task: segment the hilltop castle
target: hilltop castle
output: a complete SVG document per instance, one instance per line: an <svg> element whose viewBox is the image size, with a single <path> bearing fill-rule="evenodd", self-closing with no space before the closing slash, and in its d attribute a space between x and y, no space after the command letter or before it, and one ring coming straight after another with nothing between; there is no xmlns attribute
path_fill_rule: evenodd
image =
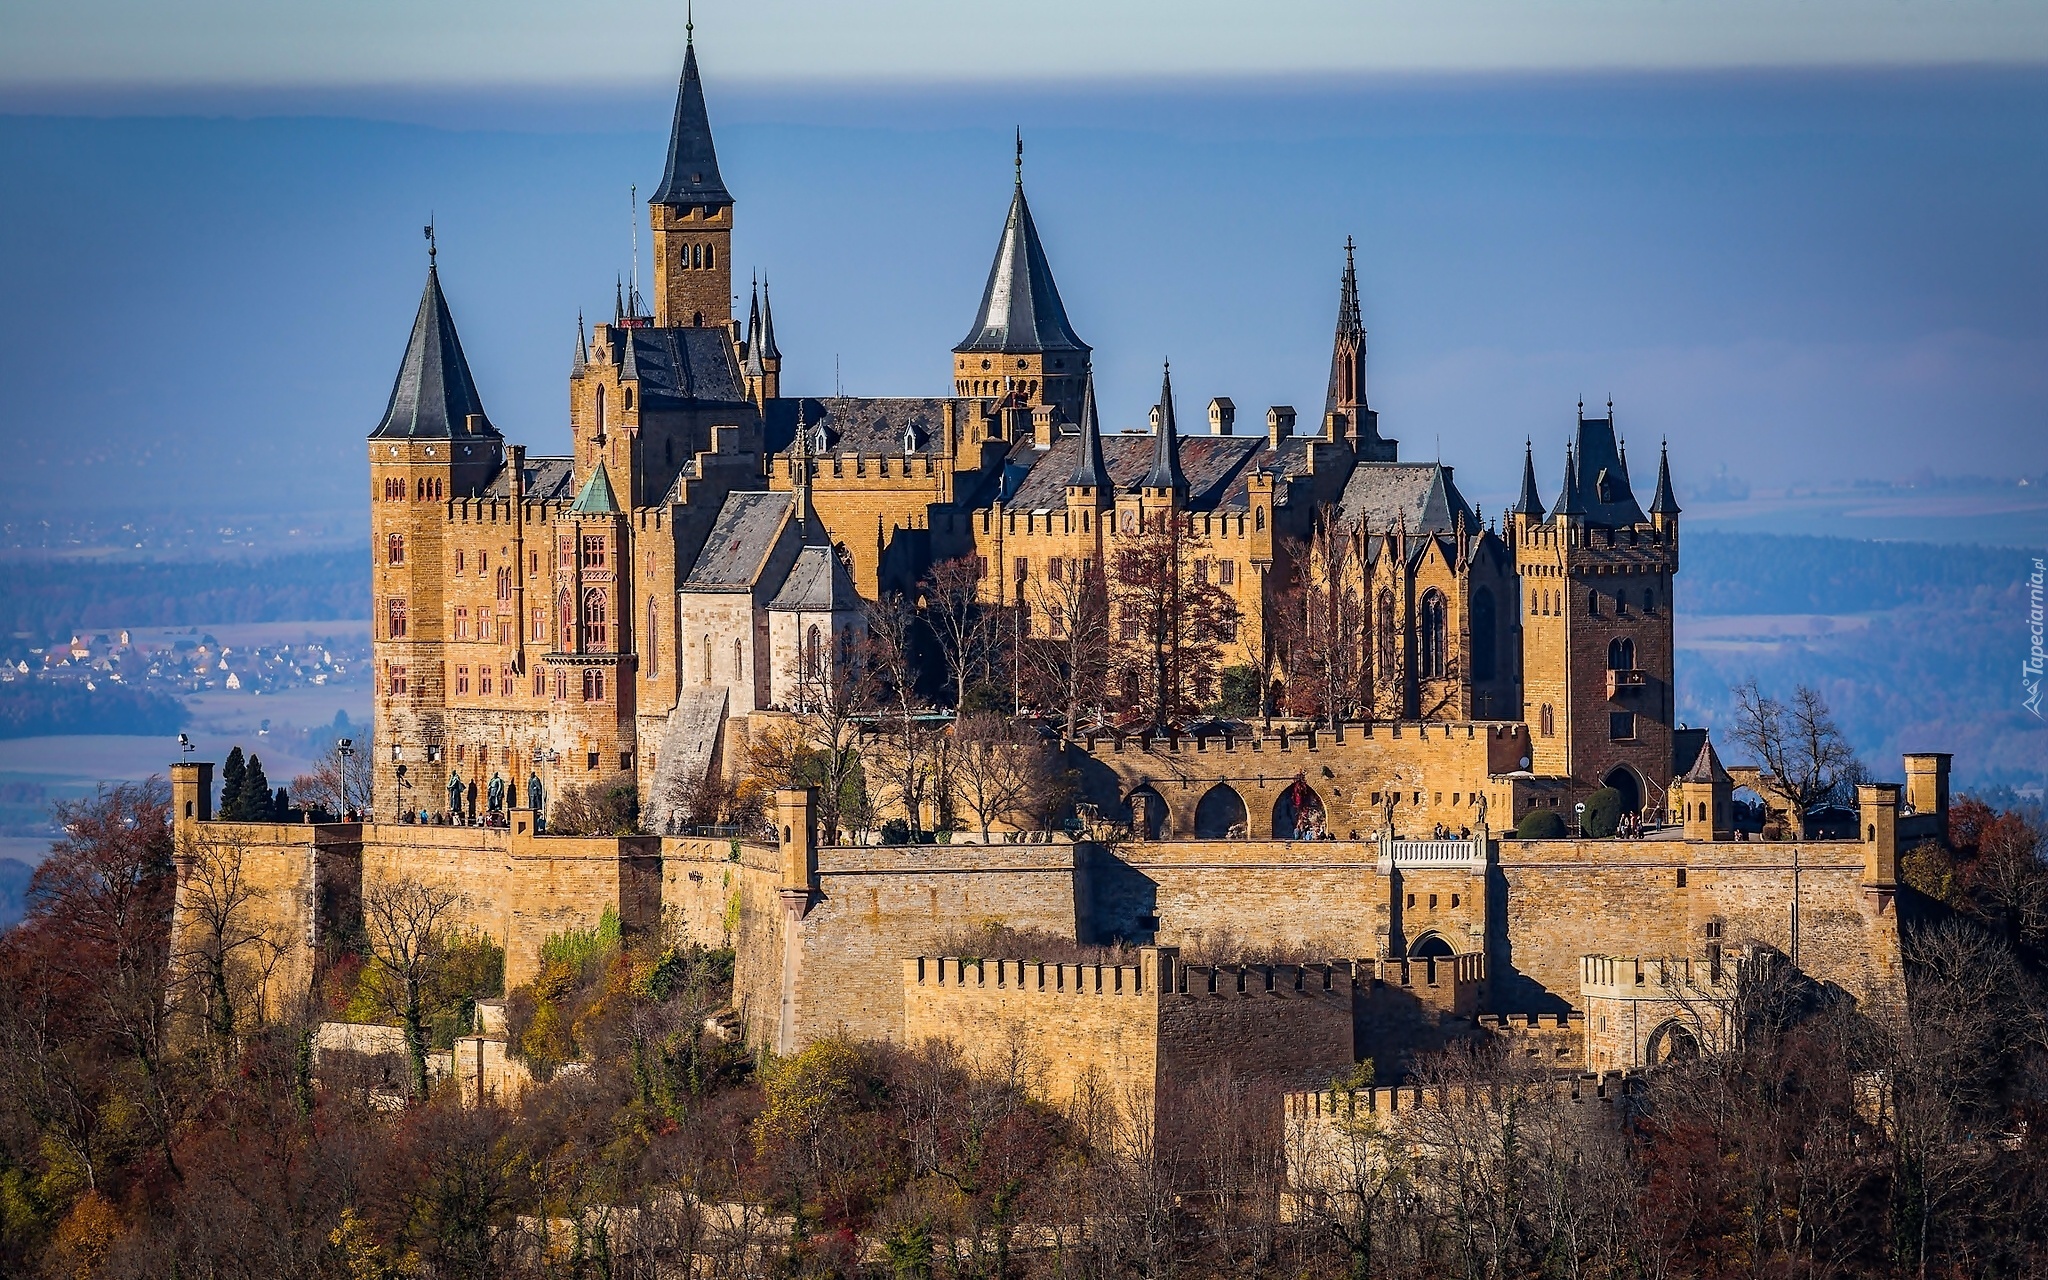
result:
<svg viewBox="0 0 2048 1280"><path fill-rule="evenodd" d="M211 765L173 767L182 859L232 847L281 941L263 983L303 989L370 887L404 877L444 884L463 894L458 923L504 944L511 984L530 978L541 939L615 910L630 931L667 918L701 941L738 950L738 1009L756 1042L784 1052L822 1034L983 1036L1006 1026L1068 1066L1101 1060L1156 1083L1194 1062L1259 1061L1291 1079L1359 1054L1389 1061L1443 1033L1507 1035L1556 1066L1629 1065L1706 1034L1641 978L1642 957L1699 957L1718 978L1721 946L1762 945L1863 1001L1898 998L1897 859L1903 844L1945 837L1947 756L1908 756L1906 785L1863 786L1857 840L1761 844L1732 840L1734 778L1702 731L1674 726L1673 610L1680 513L1663 457L1645 509L1612 416L1578 419L1555 498L1546 504L1527 450L1519 501L1489 524L1439 463L1403 462L1367 399L1366 336L1348 247L1320 419L1272 406L1261 431L1239 435L1230 399L1209 401L1206 434L1183 434L1170 374L1144 432L1104 432L1084 343L1063 306L1019 173L980 304L948 362L951 398L788 396L768 290L750 291L744 324L733 309L735 199L720 173L694 47L686 52L664 172L649 205L655 264L652 306L622 290L610 321L577 331L569 364L569 453L531 455L491 424L433 263L387 408L368 437L376 678L374 798L365 821L294 826L211 822ZM1291 722L1082 737L1064 748L1089 800L1133 829L1129 844L1023 831L1001 846L832 847L806 792L778 793L774 841L544 835L544 815L564 788L626 772L660 833L673 781L737 766L756 727L787 714L799 655L834 652L879 595L910 591L935 562L977 556L984 600L1048 627L1037 586L1089 571L1163 521L1199 534L1199 574L1236 604L1229 662L1256 670L1276 701L1291 677L1271 616L1301 548L1322 528L1350 542L1368 712L1326 728ZM989 922L1152 948L1134 968L967 962L927 954L959 926ZM1603 786L1655 831L1633 839L1521 841L1499 835L1535 808L1563 811ZM1316 947L1351 960L1314 969L1190 970L1171 950L1221 939L1261 956ZM496 826L421 824L412 815L489 810ZM1331 839L1296 842L1306 805Z"/></svg>

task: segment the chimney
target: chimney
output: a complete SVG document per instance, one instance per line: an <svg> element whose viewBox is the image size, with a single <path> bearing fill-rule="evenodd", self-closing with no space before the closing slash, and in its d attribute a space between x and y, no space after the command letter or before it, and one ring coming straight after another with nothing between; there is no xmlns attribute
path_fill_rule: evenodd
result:
<svg viewBox="0 0 2048 1280"><path fill-rule="evenodd" d="M1211 400L1208 407L1208 416L1212 435L1221 436L1231 436L1234 431L1234 423L1235 411L1233 402L1228 397L1218 397Z"/></svg>
<svg viewBox="0 0 2048 1280"><path fill-rule="evenodd" d="M1292 406L1274 406L1268 409L1267 419L1269 442L1269 448L1278 449L1281 439L1293 433L1296 414Z"/></svg>

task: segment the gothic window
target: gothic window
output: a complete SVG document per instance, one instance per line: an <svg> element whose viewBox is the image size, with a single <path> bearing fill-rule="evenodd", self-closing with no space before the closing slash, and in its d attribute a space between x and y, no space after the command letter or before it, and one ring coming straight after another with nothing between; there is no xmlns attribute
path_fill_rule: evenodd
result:
<svg viewBox="0 0 2048 1280"><path fill-rule="evenodd" d="M479 610L477 621L477 639L486 642L491 642L494 638L493 615L485 610Z"/></svg>
<svg viewBox="0 0 2048 1280"><path fill-rule="evenodd" d="M585 593L583 603L583 621L586 649L602 651L608 647L608 616L606 595L600 590L592 589Z"/></svg>
<svg viewBox="0 0 2048 1280"><path fill-rule="evenodd" d="M627 411L633 410L634 406L634 390L631 386L623 387L624 403L623 408Z"/></svg>
<svg viewBox="0 0 2048 1280"><path fill-rule="evenodd" d="M803 669L807 672L815 674L819 671L819 661L821 650L821 635L819 625L813 624L808 628L803 656Z"/></svg>
<svg viewBox="0 0 2048 1280"><path fill-rule="evenodd" d="M557 619L559 628L558 650L565 652L574 650L574 624L576 616L570 591L564 589L561 594L558 603Z"/></svg>
<svg viewBox="0 0 2048 1280"><path fill-rule="evenodd" d="M386 544L387 564L394 565L403 565L405 556L404 537L400 534L394 533L387 536Z"/></svg>
<svg viewBox="0 0 2048 1280"><path fill-rule="evenodd" d="M582 536L582 554L584 568L603 568L606 564L607 549L605 537L601 534Z"/></svg>
<svg viewBox="0 0 2048 1280"><path fill-rule="evenodd" d="M647 627L646 634L640 647L647 655L646 661L647 673L650 677L658 674L658 607L656 601L650 600L647 607Z"/></svg>
<svg viewBox="0 0 2048 1280"><path fill-rule="evenodd" d="M408 615L406 601L394 598L387 601L387 639L403 639L407 634Z"/></svg>
<svg viewBox="0 0 2048 1280"><path fill-rule="evenodd" d="M732 644L732 677L736 682L743 677L743 642L736 637Z"/></svg>
<svg viewBox="0 0 2048 1280"><path fill-rule="evenodd" d="M604 435L606 427L606 389L601 385L596 388L595 399L595 434L600 438Z"/></svg>
<svg viewBox="0 0 2048 1280"><path fill-rule="evenodd" d="M1382 589L1378 597L1377 611L1378 623L1378 652L1377 663L1381 676L1391 678L1395 669L1396 639L1395 633L1396 623L1393 593L1388 589Z"/></svg>
<svg viewBox="0 0 2048 1280"><path fill-rule="evenodd" d="M1645 589L1643 593L1642 610L1645 615L1654 615L1655 609L1655 592L1651 589Z"/></svg>
<svg viewBox="0 0 2048 1280"><path fill-rule="evenodd" d="M1600 616L1600 598L1597 590L1589 590L1587 594L1587 611L1590 616Z"/></svg>
<svg viewBox="0 0 2048 1280"><path fill-rule="evenodd" d="M1442 677L1445 673L1447 664L1446 605L1443 595L1432 587L1422 598L1420 614L1419 658L1419 674L1424 678Z"/></svg>
<svg viewBox="0 0 2048 1280"><path fill-rule="evenodd" d="M706 269L715 269L716 251L714 243L705 245L704 262Z"/></svg>
<svg viewBox="0 0 2048 1280"><path fill-rule="evenodd" d="M602 668L586 668L582 674L582 696L584 701L602 702L606 697L606 686L605 673Z"/></svg>
<svg viewBox="0 0 2048 1280"><path fill-rule="evenodd" d="M703 244L691 245L691 269L700 269L704 266L703 257Z"/></svg>
<svg viewBox="0 0 2048 1280"><path fill-rule="evenodd" d="M1473 593L1470 618L1471 634L1471 671L1474 681L1488 681L1494 679L1497 671L1495 602L1490 589L1481 586Z"/></svg>
<svg viewBox="0 0 2048 1280"><path fill-rule="evenodd" d="M1610 642L1608 658L1609 669L1616 671L1627 671L1635 669L1635 658L1633 640L1628 637L1619 637Z"/></svg>
<svg viewBox="0 0 2048 1280"><path fill-rule="evenodd" d="M500 601L507 601L511 599L513 584L511 568L501 567L496 574L496 598Z"/></svg>
<svg viewBox="0 0 2048 1280"><path fill-rule="evenodd" d="M1554 736L1555 729L1553 705L1546 703L1541 706L1540 713L1540 735L1547 737Z"/></svg>
<svg viewBox="0 0 2048 1280"><path fill-rule="evenodd" d="M553 698L557 701L566 700L567 695L566 672L558 670L554 673L553 692Z"/></svg>

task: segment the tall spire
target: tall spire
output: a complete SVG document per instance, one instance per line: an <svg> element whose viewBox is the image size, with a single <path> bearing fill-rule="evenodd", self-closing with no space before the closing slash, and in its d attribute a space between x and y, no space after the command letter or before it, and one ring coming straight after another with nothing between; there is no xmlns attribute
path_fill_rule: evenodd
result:
<svg viewBox="0 0 2048 1280"><path fill-rule="evenodd" d="M371 434L371 438L445 438L478 436L498 438L500 434L488 421L440 285L429 228L430 267L412 330L383 418ZM481 426L473 433L468 422L475 414Z"/></svg>
<svg viewBox="0 0 2048 1280"><path fill-rule="evenodd" d="M1180 465L1169 361L1164 367L1153 463L1141 486L1147 490L1168 490L1184 495L1188 486Z"/></svg>
<svg viewBox="0 0 2048 1280"><path fill-rule="evenodd" d="M763 360L780 360L780 354L775 338L771 303L769 293L769 283L764 275L761 282L762 308L762 329L759 343Z"/></svg>
<svg viewBox="0 0 2048 1280"><path fill-rule="evenodd" d="M1344 413L1350 431L1363 433L1369 426L1366 387L1366 336L1363 326L1355 263L1355 241L1348 235L1345 246L1346 263L1342 277L1324 412L1325 422L1332 413Z"/></svg>
<svg viewBox="0 0 2048 1280"><path fill-rule="evenodd" d="M749 376L757 377L764 373L760 348L761 316L760 284L757 277L752 284L748 319L745 331L746 357L743 372Z"/></svg>
<svg viewBox="0 0 2048 1280"><path fill-rule="evenodd" d="M1031 354L1049 352L1088 352L1090 348L1073 333L1027 204L1021 181L1021 130L1017 142L1017 179L1010 208L972 329L954 349L954 354L981 353Z"/></svg>
<svg viewBox="0 0 2048 1280"><path fill-rule="evenodd" d="M1566 454L1563 486L1554 513L1558 517L1584 517L1585 511L1577 476L1577 469L1574 448L1568 444Z"/></svg>
<svg viewBox="0 0 2048 1280"><path fill-rule="evenodd" d="M1525 463L1519 500L1512 510L1529 522L1541 521L1546 513L1538 493L1533 461L1533 443L1525 439Z"/></svg>
<svg viewBox="0 0 2048 1280"><path fill-rule="evenodd" d="M1074 471L1066 482L1069 488L1088 488L1093 489L1099 502L1112 496L1108 469L1104 459L1091 363L1085 371L1081 416L1080 455Z"/></svg>
<svg viewBox="0 0 2048 1280"><path fill-rule="evenodd" d="M581 374L586 370L588 348L583 315L579 308L578 321L578 330L572 366L572 374Z"/></svg>
<svg viewBox="0 0 2048 1280"><path fill-rule="evenodd" d="M1649 513L1653 516L1671 517L1679 514L1681 509L1676 502L1670 479L1668 465L1668 445L1660 445L1660 459L1655 492Z"/></svg>
<svg viewBox="0 0 2048 1280"><path fill-rule="evenodd" d="M651 198L649 203L681 207L726 208L734 203L720 176L691 30L688 37L663 181Z"/></svg>

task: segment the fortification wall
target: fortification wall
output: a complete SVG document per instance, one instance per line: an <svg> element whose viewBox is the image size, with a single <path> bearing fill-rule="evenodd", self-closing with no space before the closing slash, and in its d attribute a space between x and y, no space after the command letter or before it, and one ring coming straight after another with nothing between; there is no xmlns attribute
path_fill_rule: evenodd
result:
<svg viewBox="0 0 2048 1280"><path fill-rule="evenodd" d="M1189 1088L1210 1077L1288 1088L1325 1083L1354 1064L1353 979L1347 966L1322 964L1213 967L1174 967L1174 989L1162 995L1158 1015L1161 1082Z"/></svg>
<svg viewBox="0 0 2048 1280"><path fill-rule="evenodd" d="M923 956L903 961L899 971L902 1039L911 1045L934 1039L958 1046L972 1063L1001 1073L1020 1066L1033 1094L1056 1106L1068 1107L1084 1089L1129 1114L1151 1103L1160 1082L1161 955L1146 948L1138 965L1123 966L1038 963L1011 959L970 960Z"/></svg>
<svg viewBox="0 0 2048 1280"><path fill-rule="evenodd" d="M1185 841L1131 842L1114 853L1097 847L1085 853L1087 934L1094 939L1124 938L1221 954L1313 956L1320 959L1375 954L1377 930L1385 928L1386 890L1378 871L1378 846L1361 842Z"/></svg>
<svg viewBox="0 0 2048 1280"><path fill-rule="evenodd" d="M1523 790L1535 780L1510 777L1530 751L1526 727L1516 722L1386 722L1345 727L1341 741L1328 730L1277 732L1232 740L1219 734L1180 738L1101 738L1073 749L1087 799L1122 817L1132 792L1147 785L1164 799L1168 817L1163 837L1226 836L1227 831L1198 830L1197 814L1204 796L1217 786L1229 786L1243 802L1249 837L1266 838L1276 835L1276 808L1298 775L1314 790L1326 813L1326 830L1340 837L1371 838L1384 827L1390 798L1397 833L1424 836L1440 823L1454 830L1477 824L1483 794L1490 822L1498 828L1521 809Z"/></svg>
<svg viewBox="0 0 2048 1280"><path fill-rule="evenodd" d="M903 958L936 953L949 934L993 923L1075 937L1083 888L1076 875L1074 845L1041 846L947 846L831 847L820 850L816 888L800 923L797 944L783 963L793 966L793 1034L799 1042L834 1034L894 1041L903 1036Z"/></svg>
<svg viewBox="0 0 2048 1280"><path fill-rule="evenodd" d="M754 1044L772 1044L775 1019L780 1003L787 923L786 912L778 892L779 856L773 846L734 840L669 837L662 840L662 908L669 922L690 940L709 947L731 946L735 952L734 1003Z"/></svg>
<svg viewBox="0 0 2048 1280"><path fill-rule="evenodd" d="M1732 949L1753 940L1783 952L1815 979L1836 984L1860 1000L1889 999L1898 989L1898 934L1888 899L1865 892L1862 845L1845 842L1786 843L1646 841L1505 841L1500 842L1489 933L1493 939L1490 1005L1505 1012L1559 1011L1578 1004L1579 957L1590 950L1649 955L1698 955L1711 940Z"/></svg>

